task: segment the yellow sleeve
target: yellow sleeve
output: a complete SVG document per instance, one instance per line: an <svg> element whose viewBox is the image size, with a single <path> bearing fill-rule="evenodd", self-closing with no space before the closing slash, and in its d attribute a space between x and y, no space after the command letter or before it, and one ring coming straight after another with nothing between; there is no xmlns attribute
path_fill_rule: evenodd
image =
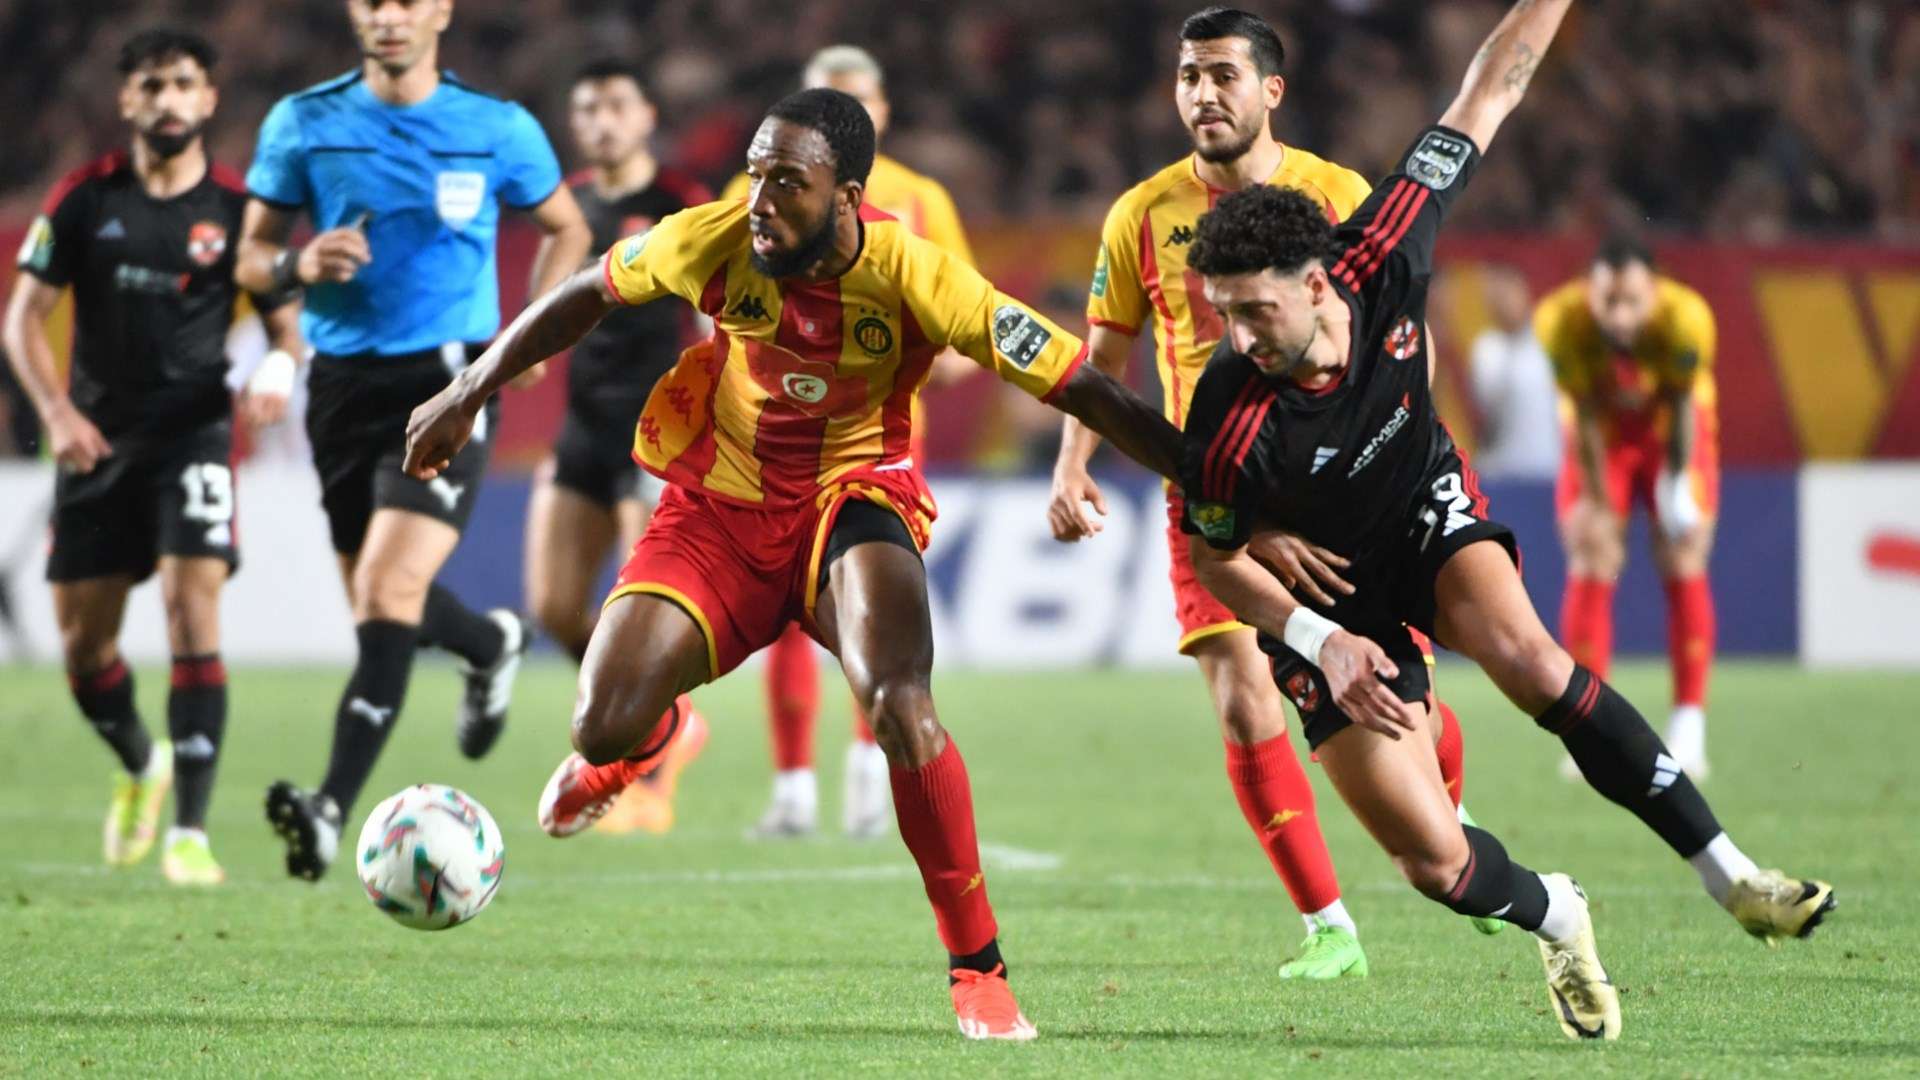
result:
<svg viewBox="0 0 1920 1080"><path fill-rule="evenodd" d="M719 196L719 200L729 202L743 200L748 197L751 185L747 175L744 171L735 175L727 184Z"/></svg>
<svg viewBox="0 0 1920 1080"><path fill-rule="evenodd" d="M1583 358L1571 340L1573 333L1570 322L1571 313L1566 288L1551 293L1536 306L1533 319L1533 328L1536 339L1550 360L1556 382L1562 391L1577 400L1592 392L1591 379Z"/></svg>
<svg viewBox="0 0 1920 1080"><path fill-rule="evenodd" d="M1149 303L1142 277L1140 247L1141 224L1134 199L1124 196L1114 203L1107 216L1089 290L1087 317L1090 323L1108 326L1130 335L1137 335L1148 316Z"/></svg>
<svg viewBox="0 0 1920 1080"><path fill-rule="evenodd" d="M1356 171L1329 163L1327 174L1322 181L1323 190L1329 200L1330 208L1338 221L1345 221L1372 193L1372 185Z"/></svg>
<svg viewBox="0 0 1920 1080"><path fill-rule="evenodd" d="M1085 344L1024 303L1000 291L971 267L929 241L903 234L902 296L932 343L949 346L1030 395L1044 400L1064 384L1087 355Z"/></svg>
<svg viewBox="0 0 1920 1080"><path fill-rule="evenodd" d="M1689 289L1679 294L1674 306L1672 334L1673 342L1671 359L1666 376L1670 389L1689 388L1700 374L1710 371L1714 365L1717 340L1717 328L1711 309L1703 297Z"/></svg>
<svg viewBox="0 0 1920 1080"><path fill-rule="evenodd" d="M645 232L626 237L611 246L603 259L603 274L613 294L625 305L638 305L671 293L697 305L708 278L744 240L747 214L743 205L736 202L707 203L669 215Z"/></svg>
<svg viewBox="0 0 1920 1080"><path fill-rule="evenodd" d="M955 204L947 190L938 182L928 178L924 183L921 195L923 220L926 239L954 255L969 266L977 265Z"/></svg>

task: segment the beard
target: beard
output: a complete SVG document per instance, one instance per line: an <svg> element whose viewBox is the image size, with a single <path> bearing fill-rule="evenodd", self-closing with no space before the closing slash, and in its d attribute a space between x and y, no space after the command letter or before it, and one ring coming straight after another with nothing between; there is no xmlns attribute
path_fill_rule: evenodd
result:
<svg viewBox="0 0 1920 1080"><path fill-rule="evenodd" d="M164 160L172 159L182 153L199 137L204 126L204 121L190 126L179 132L166 132L143 130L139 133L141 140L153 154Z"/></svg>
<svg viewBox="0 0 1920 1080"><path fill-rule="evenodd" d="M1202 160L1212 164L1221 164L1235 161L1248 152L1258 135L1258 127L1254 124L1245 124L1235 127L1232 140L1224 145L1204 146L1195 138L1195 152ZM1266 118L1263 113L1259 122L1264 123Z"/></svg>
<svg viewBox="0 0 1920 1080"><path fill-rule="evenodd" d="M829 211L816 231L807 236L790 252L763 256L756 252L750 252L750 263L755 271L767 277L776 279L796 276L825 258L832 248L835 231L835 214Z"/></svg>

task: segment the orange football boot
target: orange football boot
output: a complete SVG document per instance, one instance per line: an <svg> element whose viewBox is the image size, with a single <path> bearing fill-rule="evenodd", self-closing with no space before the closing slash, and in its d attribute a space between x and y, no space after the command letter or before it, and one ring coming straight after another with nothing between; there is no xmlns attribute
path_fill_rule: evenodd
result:
<svg viewBox="0 0 1920 1080"><path fill-rule="evenodd" d="M1037 1029L1022 1013L1004 976L1005 966L1000 963L990 972L984 973L968 969L952 969L951 974L955 981L950 988L960 1031L969 1039L1031 1040L1037 1036Z"/></svg>

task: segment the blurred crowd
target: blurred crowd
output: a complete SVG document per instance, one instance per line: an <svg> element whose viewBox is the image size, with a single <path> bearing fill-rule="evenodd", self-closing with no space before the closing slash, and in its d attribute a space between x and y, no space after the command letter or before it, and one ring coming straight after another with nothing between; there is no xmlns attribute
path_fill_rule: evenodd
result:
<svg viewBox="0 0 1920 1080"><path fill-rule="evenodd" d="M663 112L662 152L712 181L735 172L752 125L816 47L839 40L867 45L888 67L896 121L887 149L949 183L969 220L1041 216L1097 220L1118 191L1182 153L1186 139L1170 100L1177 25L1199 0L973 0L965 5L918 0L458 0L442 61L473 84L525 102L559 134L565 78L586 59L615 54L643 62ZM1903 240L1920 234L1920 4L1901 0L1618 0L1583 4L1470 196L1462 218L1483 227L1602 227L1631 223L1764 242L1790 232L1840 233ZM8 153L0 157L0 220L21 219L57 175L121 139L112 93L113 54L132 28L172 20L201 28L223 48L221 114L212 130L216 157L243 167L263 113L276 97L354 66L342 0L9 0L0 7L0 99L9 115ZM1410 134L1443 107L1502 0L1245 0L1278 27L1288 50L1281 136L1374 176L1390 163Z"/></svg>

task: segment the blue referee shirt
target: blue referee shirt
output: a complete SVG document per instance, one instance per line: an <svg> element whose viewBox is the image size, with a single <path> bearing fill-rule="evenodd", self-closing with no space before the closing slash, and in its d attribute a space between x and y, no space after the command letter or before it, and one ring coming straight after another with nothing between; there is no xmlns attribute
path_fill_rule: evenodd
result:
<svg viewBox="0 0 1920 1080"><path fill-rule="evenodd" d="M348 283L319 283L306 289L301 329L316 351L333 355L410 353L435 348L449 342L483 342L495 335L500 321L495 246L500 203L522 210L543 203L563 181L558 161L539 123L520 105L476 92L445 72L432 96L412 106L395 106L375 98L356 71L279 100L265 119L246 181L250 194L283 210L306 209L318 231L350 224L364 212L372 260Z"/></svg>

